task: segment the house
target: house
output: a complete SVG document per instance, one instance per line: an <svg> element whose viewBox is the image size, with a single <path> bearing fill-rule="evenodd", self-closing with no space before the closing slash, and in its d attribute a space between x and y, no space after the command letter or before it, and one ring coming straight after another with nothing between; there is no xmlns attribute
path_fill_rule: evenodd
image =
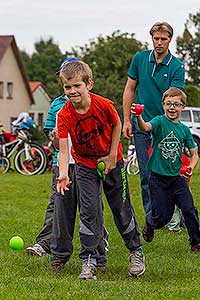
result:
<svg viewBox="0 0 200 300"><path fill-rule="evenodd" d="M34 100L31 92L19 51L14 37L13 35L8 35L4 36L0 36L0 122L4 125L4 129L10 131L10 123L22 112L28 112L32 104L34 104Z"/></svg>
<svg viewBox="0 0 200 300"><path fill-rule="evenodd" d="M41 82L29 82L30 90L31 90L34 101L34 104L31 104L30 109L29 107L29 112L33 119L34 119L35 123L41 127L43 127L44 123L45 119L46 120L48 109L49 111L50 104L52 100L49 96L45 87Z"/></svg>

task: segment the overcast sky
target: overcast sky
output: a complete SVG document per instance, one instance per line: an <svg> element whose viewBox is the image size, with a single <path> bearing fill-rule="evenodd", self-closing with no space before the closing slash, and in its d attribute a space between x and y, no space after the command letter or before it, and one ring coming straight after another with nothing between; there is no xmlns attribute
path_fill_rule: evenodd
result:
<svg viewBox="0 0 200 300"><path fill-rule="evenodd" d="M69 50L74 46L81 46L93 39L97 38L100 34L104 36L109 35L119 29L122 33L126 32L135 33L135 37L139 40L151 44L149 33L149 29L154 22L161 21L166 21L170 23L174 29L175 34L170 46L173 53L175 50L175 40L178 35L182 35L184 28L184 24L190 13L196 14L200 8L200 0L170 0L166 1L156 0L76 0L59 0L55 1L49 0L26 0L0 0L0 35L14 35L18 46L21 50L24 49L30 53L33 51L35 42L41 38L45 39L52 37L59 46L62 52Z"/></svg>

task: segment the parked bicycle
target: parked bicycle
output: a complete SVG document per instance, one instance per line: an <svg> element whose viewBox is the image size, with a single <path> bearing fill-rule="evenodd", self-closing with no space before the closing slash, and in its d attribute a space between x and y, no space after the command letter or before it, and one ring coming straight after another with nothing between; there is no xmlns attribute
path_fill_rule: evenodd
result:
<svg viewBox="0 0 200 300"><path fill-rule="evenodd" d="M125 159L125 168L126 170L129 175L135 175L139 174L139 169L136 153L135 149L135 145L134 144L130 144L128 147L128 151L127 156Z"/></svg>
<svg viewBox="0 0 200 300"><path fill-rule="evenodd" d="M13 138L9 141L6 140L6 133L9 134L1 129L4 126L0 125L0 173L6 173L10 170L11 164L10 159L13 154L15 154L13 162L15 168L18 173L25 175L29 175L42 174L46 170L48 161L47 160L47 156L45 151L42 146L37 143L31 141L32 134L28 130L24 129L18 129L14 135L13 133Z"/></svg>

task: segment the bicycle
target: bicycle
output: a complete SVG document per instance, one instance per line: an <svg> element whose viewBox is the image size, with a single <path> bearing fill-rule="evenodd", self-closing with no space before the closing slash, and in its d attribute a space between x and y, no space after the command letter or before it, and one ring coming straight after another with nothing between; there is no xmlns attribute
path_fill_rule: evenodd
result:
<svg viewBox="0 0 200 300"><path fill-rule="evenodd" d="M47 156L45 151L42 146L34 142L32 142L31 138L32 136L28 130L20 129L16 130L15 138L11 141L7 142L5 132L6 131L0 130L0 173L6 174L9 171L11 166L10 158L15 152L14 161L13 159L14 166L17 172L24 175L31 175L40 174L44 173L47 167ZM1 124L0 127L4 127Z"/></svg>
<svg viewBox="0 0 200 300"><path fill-rule="evenodd" d="M135 149L135 145L134 144L130 144L128 147L128 151L127 156L125 160L125 168L128 174L131 175L135 175L139 174L139 169L136 153Z"/></svg>

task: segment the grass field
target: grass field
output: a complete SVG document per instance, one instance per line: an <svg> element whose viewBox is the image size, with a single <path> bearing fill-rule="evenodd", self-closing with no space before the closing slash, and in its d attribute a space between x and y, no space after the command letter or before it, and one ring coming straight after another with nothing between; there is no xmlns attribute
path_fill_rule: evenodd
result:
<svg viewBox="0 0 200 300"><path fill-rule="evenodd" d="M50 188L51 174L47 173L43 175L28 177L13 173L0 176L0 204L1 208L0 215L0 299L5 300L32 299L30 300L89 299L127 300L132 299L138 300L145 299L160 300L165 299L169 300L200 299L200 255L191 253L185 228L179 235L169 235L166 228L155 232L155 240L151 243L143 243L146 260L146 271L143 277L135 279L128 276L128 253L114 225L111 213L105 200L105 224L110 234L109 243L107 270L106 274L97 274L98 281L85 282L76 280L80 270L81 262L78 257L80 247L78 233L78 217L74 241L74 252L70 261L60 274L52 274L49 270L49 256L41 257L30 257L23 251L14 251L8 248L9 239L16 234L23 237L26 246L32 244L42 225L46 206L48 202ZM144 214L142 208L138 176L130 176L129 180L131 192L131 198L137 215L140 228L142 228L144 221ZM196 171L192 178L191 187L196 205L200 210L199 183L199 176Z"/></svg>

